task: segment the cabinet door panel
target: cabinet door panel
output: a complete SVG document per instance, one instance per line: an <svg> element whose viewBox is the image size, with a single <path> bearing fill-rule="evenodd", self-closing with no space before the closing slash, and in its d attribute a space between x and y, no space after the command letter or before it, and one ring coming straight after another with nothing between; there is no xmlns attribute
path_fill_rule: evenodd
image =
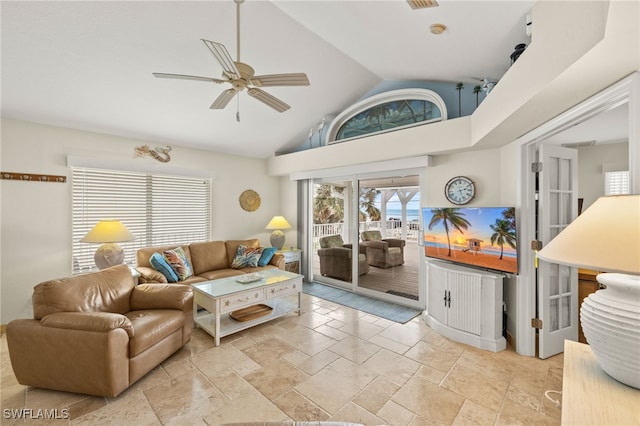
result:
<svg viewBox="0 0 640 426"><path fill-rule="evenodd" d="M447 321L446 311L449 309L445 307L445 294L447 279L447 270L431 265L427 262L427 276L428 281L427 285L428 291L428 311L429 315L446 325Z"/></svg>
<svg viewBox="0 0 640 426"><path fill-rule="evenodd" d="M449 271L448 282L451 302L448 311L448 326L477 335L481 335L481 291L482 287L481 278L478 274L469 274L457 272L453 273Z"/></svg>

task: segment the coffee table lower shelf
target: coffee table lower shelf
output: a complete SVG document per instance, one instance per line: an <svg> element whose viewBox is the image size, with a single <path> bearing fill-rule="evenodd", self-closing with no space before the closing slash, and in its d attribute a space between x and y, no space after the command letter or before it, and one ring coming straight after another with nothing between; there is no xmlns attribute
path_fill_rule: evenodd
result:
<svg viewBox="0 0 640 426"><path fill-rule="evenodd" d="M277 318L286 315L299 309L297 305L283 298L275 298L262 303L272 308L271 312L267 314L251 320L245 321L237 321L230 317L229 313L220 314L220 331L219 336L216 336L215 328L216 317L215 313L210 313L204 310L197 314L194 319L196 324L213 337L215 337L217 342L221 338Z"/></svg>

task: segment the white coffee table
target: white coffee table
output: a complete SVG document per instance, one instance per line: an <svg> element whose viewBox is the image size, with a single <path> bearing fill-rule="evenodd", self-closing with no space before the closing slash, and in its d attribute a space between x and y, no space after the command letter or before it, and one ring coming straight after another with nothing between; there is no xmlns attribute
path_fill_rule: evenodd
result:
<svg viewBox="0 0 640 426"><path fill-rule="evenodd" d="M303 276L278 269L270 269L257 273L264 278L245 283L238 281L247 278L242 276L236 276L209 281L192 285L194 292L194 318L196 325L200 327L215 338L215 345L219 346L220 338L274 319L295 311L300 315L301 303L302 280ZM268 314L246 321L237 321L228 316L231 312L260 304L268 305L272 310ZM297 295L297 306L284 298L293 295Z"/></svg>

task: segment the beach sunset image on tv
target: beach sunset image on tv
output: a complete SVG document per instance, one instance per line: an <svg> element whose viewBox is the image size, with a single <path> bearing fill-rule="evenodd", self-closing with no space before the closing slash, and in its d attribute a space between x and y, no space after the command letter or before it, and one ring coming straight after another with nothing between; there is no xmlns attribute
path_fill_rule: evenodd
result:
<svg viewBox="0 0 640 426"><path fill-rule="evenodd" d="M423 208L424 239L425 255L431 257L488 269L514 273L518 272L515 212L515 207L481 207L479 208Z"/></svg>

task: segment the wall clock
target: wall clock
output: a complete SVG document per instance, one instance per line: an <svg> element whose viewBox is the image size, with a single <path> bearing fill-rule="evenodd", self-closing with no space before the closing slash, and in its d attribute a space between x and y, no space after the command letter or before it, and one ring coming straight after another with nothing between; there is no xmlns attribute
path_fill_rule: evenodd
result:
<svg viewBox="0 0 640 426"><path fill-rule="evenodd" d="M464 176L457 176L448 181L445 186L445 196L453 204L461 205L469 203L475 197L475 185L472 180Z"/></svg>

